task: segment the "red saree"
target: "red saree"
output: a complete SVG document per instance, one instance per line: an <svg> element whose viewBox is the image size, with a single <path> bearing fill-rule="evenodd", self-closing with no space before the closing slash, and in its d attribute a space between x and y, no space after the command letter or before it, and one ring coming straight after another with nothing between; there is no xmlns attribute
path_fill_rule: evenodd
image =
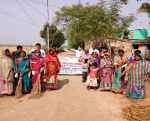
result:
<svg viewBox="0 0 150 121"><path fill-rule="evenodd" d="M50 49L49 49L48 53L45 57L44 61L46 64L46 71L47 69L46 78L46 87L49 89L57 89L58 87L58 83L57 74L59 71L61 67L60 61L59 60L55 53L54 49L52 48ZM53 55L50 55L50 50L54 51L53 52Z"/></svg>

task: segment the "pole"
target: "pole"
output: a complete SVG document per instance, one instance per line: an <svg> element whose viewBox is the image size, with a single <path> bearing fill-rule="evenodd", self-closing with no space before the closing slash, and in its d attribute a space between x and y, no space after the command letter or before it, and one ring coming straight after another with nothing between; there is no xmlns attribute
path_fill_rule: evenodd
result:
<svg viewBox="0 0 150 121"><path fill-rule="evenodd" d="M48 47L48 51L49 49L49 27L47 25L47 37Z"/></svg>

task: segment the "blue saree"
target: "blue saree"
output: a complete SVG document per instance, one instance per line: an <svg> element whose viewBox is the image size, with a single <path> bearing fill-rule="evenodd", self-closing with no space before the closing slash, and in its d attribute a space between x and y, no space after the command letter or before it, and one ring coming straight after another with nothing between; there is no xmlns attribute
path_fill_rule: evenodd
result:
<svg viewBox="0 0 150 121"><path fill-rule="evenodd" d="M28 59L29 58L24 57L21 61L20 59L20 63L17 59L18 57L19 59L20 55L16 55L18 56L15 58L14 65L15 69L14 67L14 71L16 71L16 62L18 62L18 69L19 73L18 76L19 74L18 79L19 81L19 77L22 76L22 88L23 92L28 92L29 89L30 91L31 87L31 81L29 77L28 76L29 71L30 67L30 63ZM22 71L22 75L20 75L21 73Z"/></svg>

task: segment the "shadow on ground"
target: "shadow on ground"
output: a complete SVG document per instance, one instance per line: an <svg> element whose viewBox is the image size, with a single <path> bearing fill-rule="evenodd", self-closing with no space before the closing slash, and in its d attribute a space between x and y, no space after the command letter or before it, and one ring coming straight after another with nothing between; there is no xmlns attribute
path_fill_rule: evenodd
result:
<svg viewBox="0 0 150 121"><path fill-rule="evenodd" d="M63 86L68 84L69 82L69 80L67 79L63 79L65 80L59 80L58 83L58 90L60 90Z"/></svg>

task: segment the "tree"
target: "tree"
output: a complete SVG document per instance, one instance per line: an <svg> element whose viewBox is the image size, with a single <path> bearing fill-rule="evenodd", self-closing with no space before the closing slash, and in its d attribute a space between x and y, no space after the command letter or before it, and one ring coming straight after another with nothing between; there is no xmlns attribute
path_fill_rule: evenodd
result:
<svg viewBox="0 0 150 121"><path fill-rule="evenodd" d="M121 16L120 13L121 6L120 2L117 1L119 0L112 0L109 4L102 0L100 2L95 5L90 5L87 3L84 7L80 2L76 5L70 6L71 7L67 6L62 7L60 11L56 13L56 23L63 26L69 40L69 46L73 48L77 48L78 44L82 46L84 42L89 40L91 41L95 41L96 44L105 43L111 44L110 43L110 42L118 40L118 37L120 37L122 32L128 28L131 23L136 19L133 15L127 16Z"/></svg>
<svg viewBox="0 0 150 121"><path fill-rule="evenodd" d="M149 16L150 18L150 3L142 3L141 7L137 10L137 12L138 14L144 12L142 13L147 13ZM126 5L127 3L128 5L128 0L120 0L121 3ZM142 0L138 0L136 1L140 1Z"/></svg>
<svg viewBox="0 0 150 121"><path fill-rule="evenodd" d="M148 3L143 3L139 9L137 11L138 14L143 12L148 14L150 18L150 4Z"/></svg>
<svg viewBox="0 0 150 121"><path fill-rule="evenodd" d="M46 43L47 44L48 44L47 41L47 25L49 28L49 43L50 47L54 48L58 48L61 47L62 44L64 44L66 39L65 36L61 30L58 30L55 24L51 24L51 27L47 22L44 26L43 30L41 30L40 35L44 40Z"/></svg>

